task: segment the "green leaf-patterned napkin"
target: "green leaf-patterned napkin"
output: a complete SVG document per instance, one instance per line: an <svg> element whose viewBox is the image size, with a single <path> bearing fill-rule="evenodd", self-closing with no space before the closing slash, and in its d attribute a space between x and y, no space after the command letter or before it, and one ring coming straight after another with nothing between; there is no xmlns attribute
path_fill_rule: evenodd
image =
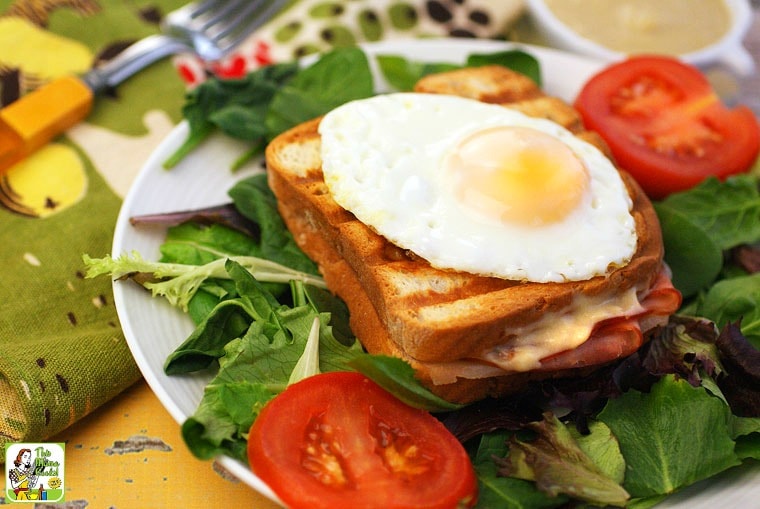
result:
<svg viewBox="0 0 760 509"><path fill-rule="evenodd" d="M42 440L77 421L139 379L140 375L123 336L114 307L110 281L106 278L91 280L83 278L82 253L109 254L117 214L126 190L147 156L179 119L185 87L168 59L147 69L109 95L99 98L88 120L0 176L0 368L0 450L5 442ZM62 75L82 73L100 60L109 58L134 41L157 31L161 14L182 5L182 1L140 2L127 3L115 0L76 0L68 2L0 1L0 102L5 105L45 82Z"/></svg>

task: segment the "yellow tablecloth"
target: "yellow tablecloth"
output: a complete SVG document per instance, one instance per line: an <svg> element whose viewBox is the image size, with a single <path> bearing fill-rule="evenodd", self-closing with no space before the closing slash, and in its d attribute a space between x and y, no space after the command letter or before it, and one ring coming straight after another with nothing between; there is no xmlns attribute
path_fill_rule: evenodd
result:
<svg viewBox="0 0 760 509"><path fill-rule="evenodd" d="M182 440L179 427L164 408L144 381L139 381L107 404L58 435L51 437L50 442L66 442L66 501L72 507L105 508L151 508L168 507L208 509L234 507L250 507L260 509L281 507L231 476L217 463L198 460L189 453Z"/></svg>

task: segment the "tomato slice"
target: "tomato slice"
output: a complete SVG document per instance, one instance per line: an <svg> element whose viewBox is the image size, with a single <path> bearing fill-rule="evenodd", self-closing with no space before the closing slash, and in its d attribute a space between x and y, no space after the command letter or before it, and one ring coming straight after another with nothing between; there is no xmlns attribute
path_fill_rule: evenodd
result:
<svg viewBox="0 0 760 509"><path fill-rule="evenodd" d="M586 82L574 104L581 115L587 128L596 131L608 144L618 165L632 174L649 196L657 199L694 186L709 176L721 178L748 170L754 162L760 149L760 130L757 119L749 108L743 106L731 109L724 106L705 77L698 69L668 56L635 56L606 68Z"/></svg>
<svg viewBox="0 0 760 509"><path fill-rule="evenodd" d="M314 376L292 385L267 404L251 427L248 442L248 455L251 468L291 509L306 508L444 508L471 507L476 502L477 482L469 457L461 444L440 422L427 412L409 407L362 374L350 372L334 372Z"/></svg>

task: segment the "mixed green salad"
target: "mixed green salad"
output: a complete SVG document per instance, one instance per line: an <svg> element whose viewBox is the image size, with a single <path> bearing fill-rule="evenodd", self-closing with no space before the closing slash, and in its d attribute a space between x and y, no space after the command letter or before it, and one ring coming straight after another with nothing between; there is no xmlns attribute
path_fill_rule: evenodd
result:
<svg viewBox="0 0 760 509"><path fill-rule="evenodd" d="M675 286L684 294L684 307L640 351L585 378L537 382L520 395L463 406L441 400L417 382L410 366L398 359L366 354L350 330L346 305L327 291L314 263L300 251L277 212L276 202L263 174L241 180L229 192L231 205L202 211L134 220L182 224L169 227L159 261L144 260L138 253L96 259L85 255L89 277L107 274L115 278L130 278L189 314L198 328L166 359L165 372L170 375L213 371L213 376L194 415L181 426L184 439L195 456L209 459L221 454L246 462L246 435L261 408L291 383L319 372L354 370L364 373L406 403L433 412L467 448L479 480L478 507L527 508L606 506L646 508L691 484L760 458L760 273L760 181L752 172L720 182L715 179L656 203ZM167 165L173 165L215 130L252 142L246 158L255 157L274 135L350 100L374 95L374 80L365 54L356 48L331 51L306 69L293 64L276 64L254 72L244 79L229 81L211 79L189 93L184 112L192 134ZM376 59L388 84L405 91L424 74L458 66L415 62L396 56L381 56ZM525 73L540 83L538 61L520 50L471 57L464 65L499 63Z"/></svg>

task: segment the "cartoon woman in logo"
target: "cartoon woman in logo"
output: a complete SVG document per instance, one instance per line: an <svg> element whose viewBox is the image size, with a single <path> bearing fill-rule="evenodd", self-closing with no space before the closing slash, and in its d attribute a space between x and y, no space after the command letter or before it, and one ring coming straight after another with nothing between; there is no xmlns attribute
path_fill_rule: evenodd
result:
<svg viewBox="0 0 760 509"><path fill-rule="evenodd" d="M32 452L29 448L20 449L14 462L15 468L9 472L9 479L17 500L31 500L30 494L30 490L35 487L38 477L33 470L32 465Z"/></svg>

